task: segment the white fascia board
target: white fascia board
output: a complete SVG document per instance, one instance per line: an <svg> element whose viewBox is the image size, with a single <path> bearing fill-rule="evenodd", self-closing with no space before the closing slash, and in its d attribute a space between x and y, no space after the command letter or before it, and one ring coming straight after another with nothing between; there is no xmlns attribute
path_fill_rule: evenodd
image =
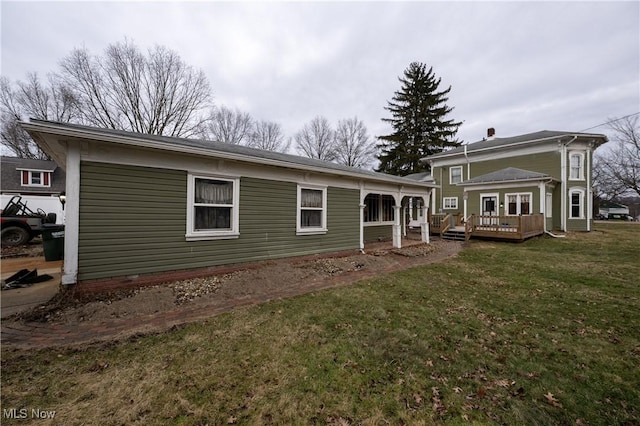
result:
<svg viewBox="0 0 640 426"><path fill-rule="evenodd" d="M362 180L376 181L425 188L431 188L437 186L434 184L418 182L410 183L403 178L391 176L372 176L355 172L343 171L314 166L300 164L284 161L257 157L240 154L209 150L196 147L188 147L180 145L174 145L159 141L150 142L143 139L130 136L105 134L101 132L84 129L72 129L52 124L45 124L20 122L21 126L26 130L42 134L50 134L56 136L66 136L71 138L86 139L101 142L107 142L145 148L156 149L188 154L267 165L334 175L345 176Z"/></svg>

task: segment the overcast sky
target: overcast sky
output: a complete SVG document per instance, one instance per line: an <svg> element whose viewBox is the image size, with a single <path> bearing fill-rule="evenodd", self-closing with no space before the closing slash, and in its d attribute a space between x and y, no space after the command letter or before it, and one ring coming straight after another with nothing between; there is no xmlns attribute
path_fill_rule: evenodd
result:
<svg viewBox="0 0 640 426"><path fill-rule="evenodd" d="M444 88L451 86L448 104L454 108L450 117L464 122L457 136L466 143L482 139L488 127L495 127L497 136L510 136L540 130L583 131L613 118L640 112L640 1L611 2L259 2L37 2L1 0L1 73L12 80L23 79L29 71L43 75L58 68L59 60L76 47L86 46L92 53L101 53L108 44L129 38L143 49L159 44L177 51L184 61L204 71L210 82L216 103L250 113L254 118L278 122L289 137L318 114L327 117L334 126L339 119L357 116L363 120L372 136L387 134L391 130L380 118L391 117L384 108L400 85L398 78L413 60L433 67ZM589 131L608 133L604 126Z"/></svg>

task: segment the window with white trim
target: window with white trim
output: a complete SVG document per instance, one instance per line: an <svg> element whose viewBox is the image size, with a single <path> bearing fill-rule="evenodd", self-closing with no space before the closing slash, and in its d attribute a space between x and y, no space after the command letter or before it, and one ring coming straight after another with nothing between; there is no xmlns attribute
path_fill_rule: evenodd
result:
<svg viewBox="0 0 640 426"><path fill-rule="evenodd" d="M574 152L569 154L569 163L570 169L569 180L584 180L584 170L583 166L584 160L584 154Z"/></svg>
<svg viewBox="0 0 640 426"><path fill-rule="evenodd" d="M188 197L187 240L234 238L239 237L239 179L233 179L205 176L189 175L187 193Z"/></svg>
<svg viewBox="0 0 640 426"><path fill-rule="evenodd" d="M50 187L51 176L51 172L43 171L25 170L21 170L21 185L24 186Z"/></svg>
<svg viewBox="0 0 640 426"><path fill-rule="evenodd" d="M462 166L453 166L455 167L450 167L449 171L450 177L449 182L450 180L450 184L454 184L462 182Z"/></svg>
<svg viewBox="0 0 640 426"><path fill-rule="evenodd" d="M326 187L302 186L298 185L297 234L315 234L327 232L326 220L327 208L327 191Z"/></svg>
<svg viewBox="0 0 640 426"><path fill-rule="evenodd" d="M458 197L444 197L443 200L443 209L457 209L458 207Z"/></svg>
<svg viewBox="0 0 640 426"><path fill-rule="evenodd" d="M516 193L512 194L505 194L506 204L506 215L527 215L532 213L531 205L532 193Z"/></svg>
<svg viewBox="0 0 640 426"><path fill-rule="evenodd" d="M584 189L579 188L569 190L569 218L574 219L584 219Z"/></svg>
<svg viewBox="0 0 640 426"><path fill-rule="evenodd" d="M363 221L366 223L371 223L394 222L394 209L395 201L392 195L372 194L368 194L365 198L364 203L365 207L363 213Z"/></svg>

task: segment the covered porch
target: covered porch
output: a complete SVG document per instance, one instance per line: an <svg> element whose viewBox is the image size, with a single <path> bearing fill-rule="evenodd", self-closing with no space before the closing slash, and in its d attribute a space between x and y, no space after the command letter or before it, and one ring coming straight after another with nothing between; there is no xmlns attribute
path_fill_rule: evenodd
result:
<svg viewBox="0 0 640 426"><path fill-rule="evenodd" d="M369 188L363 188L361 195L361 205L360 244L361 250L369 249L378 246L383 247L389 245L394 248L400 248L414 244L429 243L430 235L428 217L428 208L432 184L421 184L422 188L411 189L403 186L397 193Z"/></svg>

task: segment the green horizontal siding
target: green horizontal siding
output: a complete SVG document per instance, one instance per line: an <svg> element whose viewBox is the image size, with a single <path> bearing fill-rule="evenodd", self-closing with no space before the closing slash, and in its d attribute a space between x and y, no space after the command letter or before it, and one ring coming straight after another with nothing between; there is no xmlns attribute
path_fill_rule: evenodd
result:
<svg viewBox="0 0 640 426"><path fill-rule="evenodd" d="M359 191L329 187L327 193L327 234L296 236L297 185L293 183L250 178L240 178L240 237L234 240L185 241L187 206L187 173L182 171L82 162L81 169L79 259L79 281L85 280L205 267L282 257L359 248Z"/></svg>
<svg viewBox="0 0 640 426"><path fill-rule="evenodd" d="M505 194L524 193L531 193L532 196L530 208L531 213L540 213L540 191L538 187L526 186L514 187L497 190L470 190L468 195L467 208L467 214L481 215L481 194L498 194L498 205L503 204L503 208L499 209L498 215L506 215L507 209L507 205L505 199ZM460 211L463 208L461 204Z"/></svg>
<svg viewBox="0 0 640 426"><path fill-rule="evenodd" d="M550 152L517 156L506 158L471 163L471 176L472 178L509 167L513 167L530 171L547 174L559 180L561 177L561 155L559 151Z"/></svg>
<svg viewBox="0 0 640 426"><path fill-rule="evenodd" d="M365 226L363 235L364 239L364 242L372 242L382 240L388 240L392 239L392 231L393 229L392 225L379 225L375 226Z"/></svg>

